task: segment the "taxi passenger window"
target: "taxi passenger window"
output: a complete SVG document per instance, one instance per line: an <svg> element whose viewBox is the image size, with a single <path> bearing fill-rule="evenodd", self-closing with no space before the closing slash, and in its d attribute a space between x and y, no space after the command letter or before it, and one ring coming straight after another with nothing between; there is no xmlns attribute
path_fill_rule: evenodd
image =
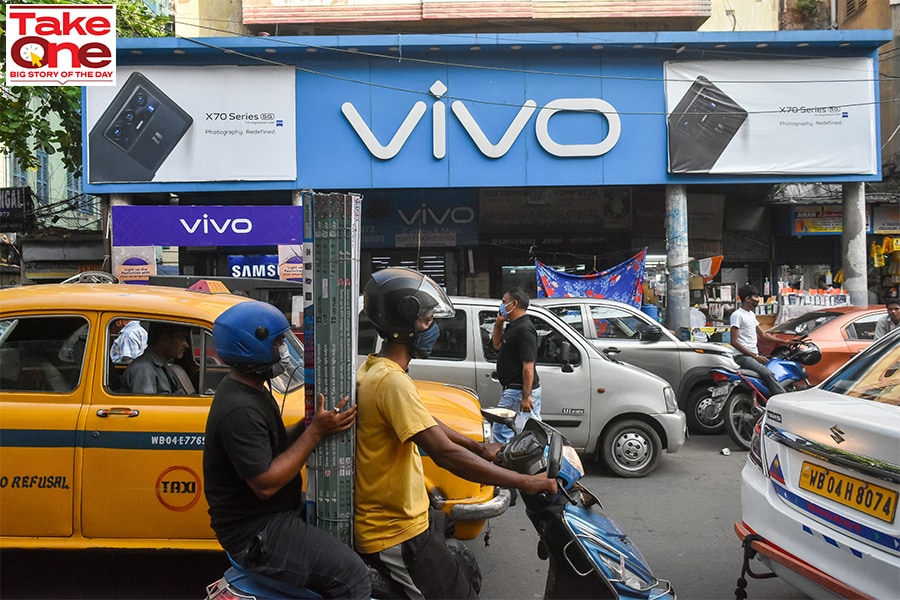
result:
<svg viewBox="0 0 900 600"><path fill-rule="evenodd" d="M202 343L204 332L202 328L186 323L158 320L141 320L140 325L147 333L147 345L139 356L127 364L116 363L113 346L118 336L111 334L107 335L108 345L106 349L107 365L107 389L113 393L151 395L194 395L205 392L208 387L201 382L202 368L206 363L202 353L206 345ZM111 333L117 325L114 321L111 325Z"/></svg>
<svg viewBox="0 0 900 600"><path fill-rule="evenodd" d="M60 393L68 393L74 391L81 380L85 351L89 333L89 324L82 316L51 316L0 320L0 391L26 391Z"/></svg>

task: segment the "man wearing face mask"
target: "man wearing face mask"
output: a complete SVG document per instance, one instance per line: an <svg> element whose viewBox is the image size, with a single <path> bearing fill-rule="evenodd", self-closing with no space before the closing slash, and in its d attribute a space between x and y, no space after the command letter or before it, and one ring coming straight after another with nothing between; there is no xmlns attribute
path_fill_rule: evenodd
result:
<svg viewBox="0 0 900 600"><path fill-rule="evenodd" d="M542 394L538 375L535 369L538 339L535 327L526 313L530 301L523 288L514 288L504 292L492 334L492 345L499 351L497 357L497 374L503 390L497 406L517 411L517 423L523 423L526 418L541 419L540 414ZM493 441L507 443L515 434L507 425L494 423L493 428Z"/></svg>
<svg viewBox="0 0 900 600"><path fill-rule="evenodd" d="M556 481L542 474L527 476L493 465L500 444L481 443L460 434L434 419L425 407L407 371L412 358L427 358L440 333L437 320L454 316L453 304L432 279L412 269L390 268L375 272L364 290L364 311L384 341L378 354L370 355L358 371L357 473L354 541L356 549L368 564L391 578L408 598L475 598L476 593L446 545L441 511L430 511L419 447L440 466L463 478L480 483L520 489L531 494L557 491Z"/></svg>
<svg viewBox="0 0 900 600"><path fill-rule="evenodd" d="M372 595L368 569L353 550L333 536L306 523L301 470L318 442L331 435L351 428L356 414L356 407L346 407L347 399L337 404L335 410L324 410L324 397L320 394L312 421L306 426L303 419L286 429L277 403L265 383L283 371L285 336L289 334L289 323L281 311L264 302L248 301L232 306L216 319L213 329L213 342L218 356L232 368L218 386L208 415L203 459L205 496L208 502L211 525L222 547L245 568L300 588L312 590L326 598L368 599Z"/></svg>

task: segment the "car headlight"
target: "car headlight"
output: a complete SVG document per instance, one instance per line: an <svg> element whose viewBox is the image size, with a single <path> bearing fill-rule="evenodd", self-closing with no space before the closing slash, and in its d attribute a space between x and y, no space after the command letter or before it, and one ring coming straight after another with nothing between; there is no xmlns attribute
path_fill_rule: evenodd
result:
<svg viewBox="0 0 900 600"><path fill-rule="evenodd" d="M666 386L663 391L666 407L668 413L675 413L678 409L676 398L672 387Z"/></svg>

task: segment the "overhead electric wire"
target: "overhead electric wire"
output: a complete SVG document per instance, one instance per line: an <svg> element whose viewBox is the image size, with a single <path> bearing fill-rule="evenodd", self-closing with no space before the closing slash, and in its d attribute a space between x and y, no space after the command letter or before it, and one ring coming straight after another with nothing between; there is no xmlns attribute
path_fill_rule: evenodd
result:
<svg viewBox="0 0 900 600"><path fill-rule="evenodd" d="M427 97L431 97L431 93L427 91L410 89L328 73L293 64L255 55L210 43L203 38L194 38L176 37L182 40L222 52L230 56L236 56L265 64L287 68L313 75L361 85ZM610 77L599 75L571 74L552 72L520 70L510 70L515 73L551 75L563 77L649 81L662 82L665 78L642 78ZM728 81L728 83L767 84L775 84L782 83L791 85L817 83L857 83L877 80L852 79L848 80L804 80L782 81ZM446 94L441 97L450 100L458 100L478 104L521 108L520 105L506 102L492 101ZM442 62L411 58L404 58L404 60L451 67L485 69L503 71L509 70L504 68ZM886 101L878 100L871 102L841 103L841 107L874 106L898 102L900 99L891 99ZM617 114L636 116L664 116L670 113L655 111L637 111L619 110ZM771 110L748 111L748 114L777 114L783 111L779 107ZM375 54L376 58L396 58L385 55ZM300 48L307 46L299 43ZM316 47L323 50L328 47Z"/></svg>

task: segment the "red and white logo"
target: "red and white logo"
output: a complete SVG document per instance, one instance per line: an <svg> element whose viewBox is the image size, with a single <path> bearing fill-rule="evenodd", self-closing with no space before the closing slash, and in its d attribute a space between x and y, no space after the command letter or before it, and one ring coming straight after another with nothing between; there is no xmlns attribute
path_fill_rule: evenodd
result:
<svg viewBox="0 0 900 600"><path fill-rule="evenodd" d="M109 86L115 85L116 49L116 14L114 5L8 5L7 10L6 84L10 86L25 85L56 86L66 85Z"/></svg>

